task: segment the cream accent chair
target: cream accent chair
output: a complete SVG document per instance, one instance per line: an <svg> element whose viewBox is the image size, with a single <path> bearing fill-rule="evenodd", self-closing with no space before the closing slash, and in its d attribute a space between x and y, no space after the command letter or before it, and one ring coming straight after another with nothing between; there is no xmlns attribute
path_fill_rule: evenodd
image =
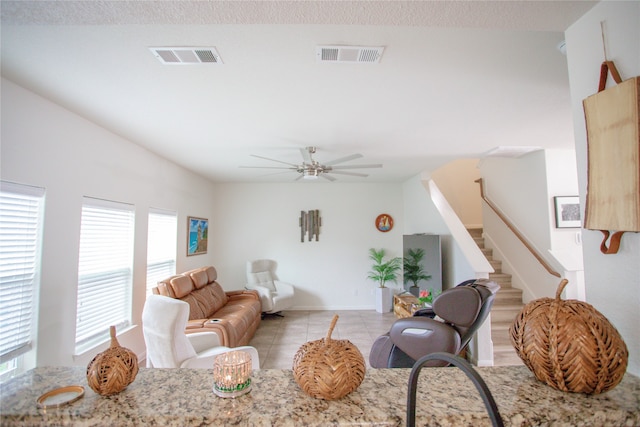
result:
<svg viewBox="0 0 640 427"><path fill-rule="evenodd" d="M234 350L241 350L250 354L252 359L252 366L255 371L259 369L259 357L255 347L243 346L232 348L220 346L220 341L217 334L212 332L204 332L185 334L185 330L189 314L189 304L181 300L159 295L149 295L145 303L142 315L143 333L147 351L146 358L146 366L156 368L192 368L213 369L213 361L217 355Z"/></svg>
<svg viewBox="0 0 640 427"><path fill-rule="evenodd" d="M279 281L275 272L277 267L277 262L272 260L264 259L248 261L246 266L247 280L246 289L255 290L258 292L261 300L263 317L267 314L282 316L280 312L293 306L294 298L294 285Z"/></svg>

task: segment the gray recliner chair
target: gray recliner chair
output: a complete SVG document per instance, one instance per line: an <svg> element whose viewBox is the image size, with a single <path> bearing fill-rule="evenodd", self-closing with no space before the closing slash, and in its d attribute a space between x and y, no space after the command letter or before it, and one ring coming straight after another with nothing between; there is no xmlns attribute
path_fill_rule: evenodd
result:
<svg viewBox="0 0 640 427"><path fill-rule="evenodd" d="M495 296L500 287L497 283L484 279L479 279L474 281L468 281L454 288L446 290L433 300L432 308L435 318L417 316L397 320L388 333L377 338L372 347L369 357L371 368L411 368L420 357L437 352L444 352L456 355L465 347L485 320L492 307ZM445 366L449 363L441 360L432 360L425 366Z"/></svg>

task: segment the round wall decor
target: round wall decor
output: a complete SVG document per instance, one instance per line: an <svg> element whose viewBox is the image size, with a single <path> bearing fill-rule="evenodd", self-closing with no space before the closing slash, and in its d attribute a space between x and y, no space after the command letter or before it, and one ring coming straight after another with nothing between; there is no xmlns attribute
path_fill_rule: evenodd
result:
<svg viewBox="0 0 640 427"><path fill-rule="evenodd" d="M390 231L393 227L393 219L390 215L386 214L381 214L379 215L378 215L375 221L375 225L379 232L386 232Z"/></svg>

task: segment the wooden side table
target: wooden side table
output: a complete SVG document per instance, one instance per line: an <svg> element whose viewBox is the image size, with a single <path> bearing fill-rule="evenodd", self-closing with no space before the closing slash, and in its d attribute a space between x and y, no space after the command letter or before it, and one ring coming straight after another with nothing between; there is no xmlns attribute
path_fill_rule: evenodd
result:
<svg viewBox="0 0 640 427"><path fill-rule="evenodd" d="M421 305L419 299L414 296L410 294L402 294L400 295L394 295L394 313L397 318L403 318L412 317L417 308Z"/></svg>

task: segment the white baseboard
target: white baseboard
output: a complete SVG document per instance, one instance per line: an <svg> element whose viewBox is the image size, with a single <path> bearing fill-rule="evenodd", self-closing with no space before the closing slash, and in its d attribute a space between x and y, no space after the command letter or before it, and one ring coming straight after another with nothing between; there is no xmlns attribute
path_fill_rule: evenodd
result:
<svg viewBox="0 0 640 427"><path fill-rule="evenodd" d="M494 366L494 363L493 359L483 359L475 362L476 366L483 367L489 367Z"/></svg>
<svg viewBox="0 0 640 427"><path fill-rule="evenodd" d="M139 354L137 354L138 360L138 366L141 367L145 367L146 365L146 349Z"/></svg>

